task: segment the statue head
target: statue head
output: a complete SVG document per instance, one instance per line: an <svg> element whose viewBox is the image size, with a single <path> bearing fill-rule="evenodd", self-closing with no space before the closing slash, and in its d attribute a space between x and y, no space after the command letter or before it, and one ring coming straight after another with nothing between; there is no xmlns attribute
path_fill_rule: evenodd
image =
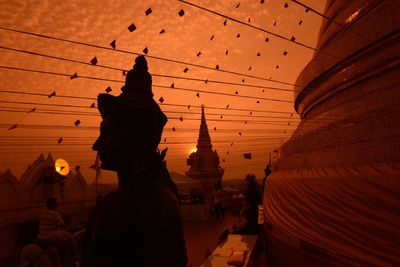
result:
<svg viewBox="0 0 400 267"><path fill-rule="evenodd" d="M118 97L108 94L98 94L98 108L103 119L100 125L100 134L93 146L93 150L98 151L102 169L117 171L130 168L134 160L140 160L153 153L156 153L157 148L160 141L163 128L167 121L167 119L157 104L151 97L133 91L121 93Z"/></svg>

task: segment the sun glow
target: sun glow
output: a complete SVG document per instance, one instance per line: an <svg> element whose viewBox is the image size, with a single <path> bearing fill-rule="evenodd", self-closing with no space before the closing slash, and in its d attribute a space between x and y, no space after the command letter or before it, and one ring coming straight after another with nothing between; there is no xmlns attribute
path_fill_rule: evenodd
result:
<svg viewBox="0 0 400 267"><path fill-rule="evenodd" d="M197 148L194 148L190 149L190 154L195 153L197 150Z"/></svg>
<svg viewBox="0 0 400 267"><path fill-rule="evenodd" d="M70 171L70 169L68 163L63 159L57 159L55 163L55 170L60 174L64 176L68 175Z"/></svg>

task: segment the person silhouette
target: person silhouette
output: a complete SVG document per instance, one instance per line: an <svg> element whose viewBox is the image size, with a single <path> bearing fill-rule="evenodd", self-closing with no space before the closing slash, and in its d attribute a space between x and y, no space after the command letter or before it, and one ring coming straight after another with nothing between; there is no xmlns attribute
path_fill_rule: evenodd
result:
<svg viewBox="0 0 400 267"><path fill-rule="evenodd" d="M147 71L147 62L143 56L139 56L133 69L128 72L126 82L121 94L116 97L109 94L98 94L98 108L102 118L100 129L100 135L93 145L93 150L97 151L101 162L101 168L105 170L116 171L118 175L118 191L105 196L98 204L89 219L82 242L82 266L136 266L151 267L162 266L187 267L187 261L185 242L183 233L176 187L170 177L167 169L163 163L166 151L159 153L157 150L167 118L152 97L151 88L151 76Z"/></svg>

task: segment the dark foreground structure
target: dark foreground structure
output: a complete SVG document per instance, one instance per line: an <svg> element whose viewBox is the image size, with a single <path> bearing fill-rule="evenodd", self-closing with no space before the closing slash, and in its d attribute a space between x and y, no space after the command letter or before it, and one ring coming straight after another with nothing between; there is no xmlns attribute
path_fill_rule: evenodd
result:
<svg viewBox="0 0 400 267"><path fill-rule="evenodd" d="M325 20L321 28L317 48L322 52L317 52L298 78L295 94L295 108L302 120L291 139L278 149L278 158L271 175L266 182L264 197L265 226L269 239L269 257L273 266L400 266L400 90L399 86L400 76L399 66L400 62L400 1L328 0L325 13L329 20Z"/></svg>

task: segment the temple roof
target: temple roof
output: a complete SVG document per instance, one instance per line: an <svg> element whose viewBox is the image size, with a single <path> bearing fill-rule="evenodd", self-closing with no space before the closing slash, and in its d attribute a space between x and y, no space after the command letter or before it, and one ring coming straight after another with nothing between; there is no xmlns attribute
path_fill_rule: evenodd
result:
<svg viewBox="0 0 400 267"><path fill-rule="evenodd" d="M208 128L205 117L204 109L204 105L202 105L201 108L202 108L201 123L199 133L199 135L197 147L198 150L210 149L212 148L211 139L209 133Z"/></svg>

